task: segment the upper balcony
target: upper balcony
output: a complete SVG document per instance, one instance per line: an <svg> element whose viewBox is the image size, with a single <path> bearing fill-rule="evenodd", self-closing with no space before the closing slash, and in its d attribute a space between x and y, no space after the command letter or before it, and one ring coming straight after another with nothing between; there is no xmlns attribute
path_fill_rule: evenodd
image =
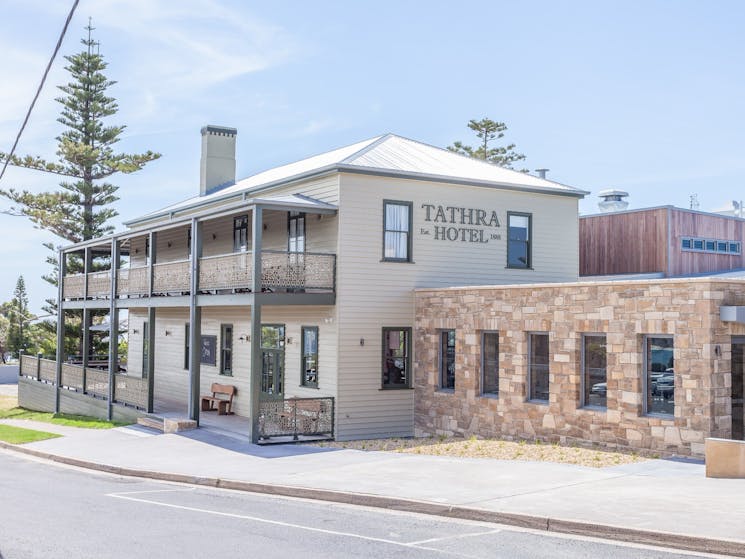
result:
<svg viewBox="0 0 745 559"><path fill-rule="evenodd" d="M312 304L310 295L330 295L314 299L319 302L335 300L336 254L317 249L335 248L337 240L337 221L335 212L326 207L312 207L300 212L297 204L287 204L283 207L262 207L254 200L239 210L189 219L85 243L64 249L61 254L64 270L60 296L67 307L100 306L114 298L119 306L165 305L165 301L155 302L155 298L168 296L171 303L184 305L175 298L195 293L205 302L210 296L256 294L287 294L282 298L276 296L271 300L285 304ZM240 297L241 301L251 305L251 298Z"/></svg>

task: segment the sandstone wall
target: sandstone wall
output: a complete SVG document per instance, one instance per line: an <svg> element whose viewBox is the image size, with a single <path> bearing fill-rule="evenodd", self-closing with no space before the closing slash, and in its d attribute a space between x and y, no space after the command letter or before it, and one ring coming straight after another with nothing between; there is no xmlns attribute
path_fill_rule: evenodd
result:
<svg viewBox="0 0 745 559"><path fill-rule="evenodd" d="M719 306L745 303L745 281L688 279L621 282L604 282L416 290L415 418L418 432L540 439L547 441L596 443L605 447L628 447L686 455L703 456L705 436L724 437L731 435L730 362L730 336L745 334L745 326L720 322ZM643 335L664 334L674 337L675 383L675 417L652 416L643 414ZM581 333L605 333L607 338L607 409L580 408ZM550 350L549 403L526 402L528 331L548 332ZM499 330L499 397L481 396L481 331ZM439 330L456 329L456 384L453 392L439 390Z"/></svg>

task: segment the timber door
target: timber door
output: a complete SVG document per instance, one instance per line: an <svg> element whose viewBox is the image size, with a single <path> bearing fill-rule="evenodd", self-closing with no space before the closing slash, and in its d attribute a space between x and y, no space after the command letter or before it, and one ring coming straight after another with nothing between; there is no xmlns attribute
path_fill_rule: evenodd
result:
<svg viewBox="0 0 745 559"><path fill-rule="evenodd" d="M732 341L731 384L732 420L732 439L743 440L745 437L745 431L744 424L745 420L743 403L744 397L743 385L744 375L743 375L745 360L745 337L733 337Z"/></svg>
<svg viewBox="0 0 745 559"><path fill-rule="evenodd" d="M262 362L261 393L262 398L279 399L283 398L284 372L284 361L285 353L284 349L285 339L285 325L262 325Z"/></svg>

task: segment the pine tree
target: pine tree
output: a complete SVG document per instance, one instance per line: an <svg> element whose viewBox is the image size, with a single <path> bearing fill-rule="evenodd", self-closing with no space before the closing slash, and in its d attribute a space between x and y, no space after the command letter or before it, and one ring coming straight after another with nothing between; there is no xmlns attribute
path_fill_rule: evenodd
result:
<svg viewBox="0 0 745 559"><path fill-rule="evenodd" d="M116 83L105 76L106 63L99 52L99 45L92 37L93 28L90 22L87 27L87 37L81 40L84 47L81 52L65 57L70 78L67 84L58 87L63 94L55 100L63 106L58 121L66 128L58 137L57 162L51 162L37 156L11 157L10 164L64 176L59 189L40 193L14 189L0 190L0 195L10 200L14 205L6 213L28 217L36 227L49 231L59 238L74 243L109 234L114 230L109 221L118 214L112 205L119 199L117 195L118 187L106 180L116 173L132 173L141 169L148 163L159 158L160 154L148 151L138 154L116 153L113 147L126 127L122 125L108 125L103 120L116 114L118 107L115 99L107 95L107 90ZM53 242L43 245L54 252L46 260L54 269L44 279L57 287L59 266ZM69 259L68 271L72 273L82 271L82 260ZM56 300L48 299L43 311L56 315ZM57 329L54 323L44 323L49 330ZM7 159L7 154L0 152L0 163ZM67 339L66 345L74 344L74 340Z"/></svg>
<svg viewBox="0 0 745 559"><path fill-rule="evenodd" d="M513 164L526 158L526 156L514 151L515 144L491 147L490 145L493 141L502 139L507 128L504 123L492 121L486 117L478 121L474 119L469 121L468 127L475 132L481 143L476 147L469 146L457 141L447 148L448 150L475 158L487 161L509 169L514 169ZM527 172L527 169L521 169L522 172Z"/></svg>
<svg viewBox="0 0 745 559"><path fill-rule="evenodd" d="M8 314L9 325L7 339L7 350L17 354L22 349L27 349L29 342L29 336L27 324L32 317L28 310L28 297L23 276L19 276L17 281L12 300L9 305Z"/></svg>

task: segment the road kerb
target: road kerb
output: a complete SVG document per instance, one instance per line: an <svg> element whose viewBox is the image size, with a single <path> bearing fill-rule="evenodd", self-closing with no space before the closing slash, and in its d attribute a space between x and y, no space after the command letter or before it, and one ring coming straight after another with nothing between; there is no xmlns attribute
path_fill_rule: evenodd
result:
<svg viewBox="0 0 745 559"><path fill-rule="evenodd" d="M53 454L0 441L0 448L63 464L117 475L270 495L317 500L467 520L494 523L550 532L583 536L632 543L666 547L688 551L745 557L745 542L654 531L523 514L495 511L369 494L275 484L242 481L136 469L104 464Z"/></svg>

